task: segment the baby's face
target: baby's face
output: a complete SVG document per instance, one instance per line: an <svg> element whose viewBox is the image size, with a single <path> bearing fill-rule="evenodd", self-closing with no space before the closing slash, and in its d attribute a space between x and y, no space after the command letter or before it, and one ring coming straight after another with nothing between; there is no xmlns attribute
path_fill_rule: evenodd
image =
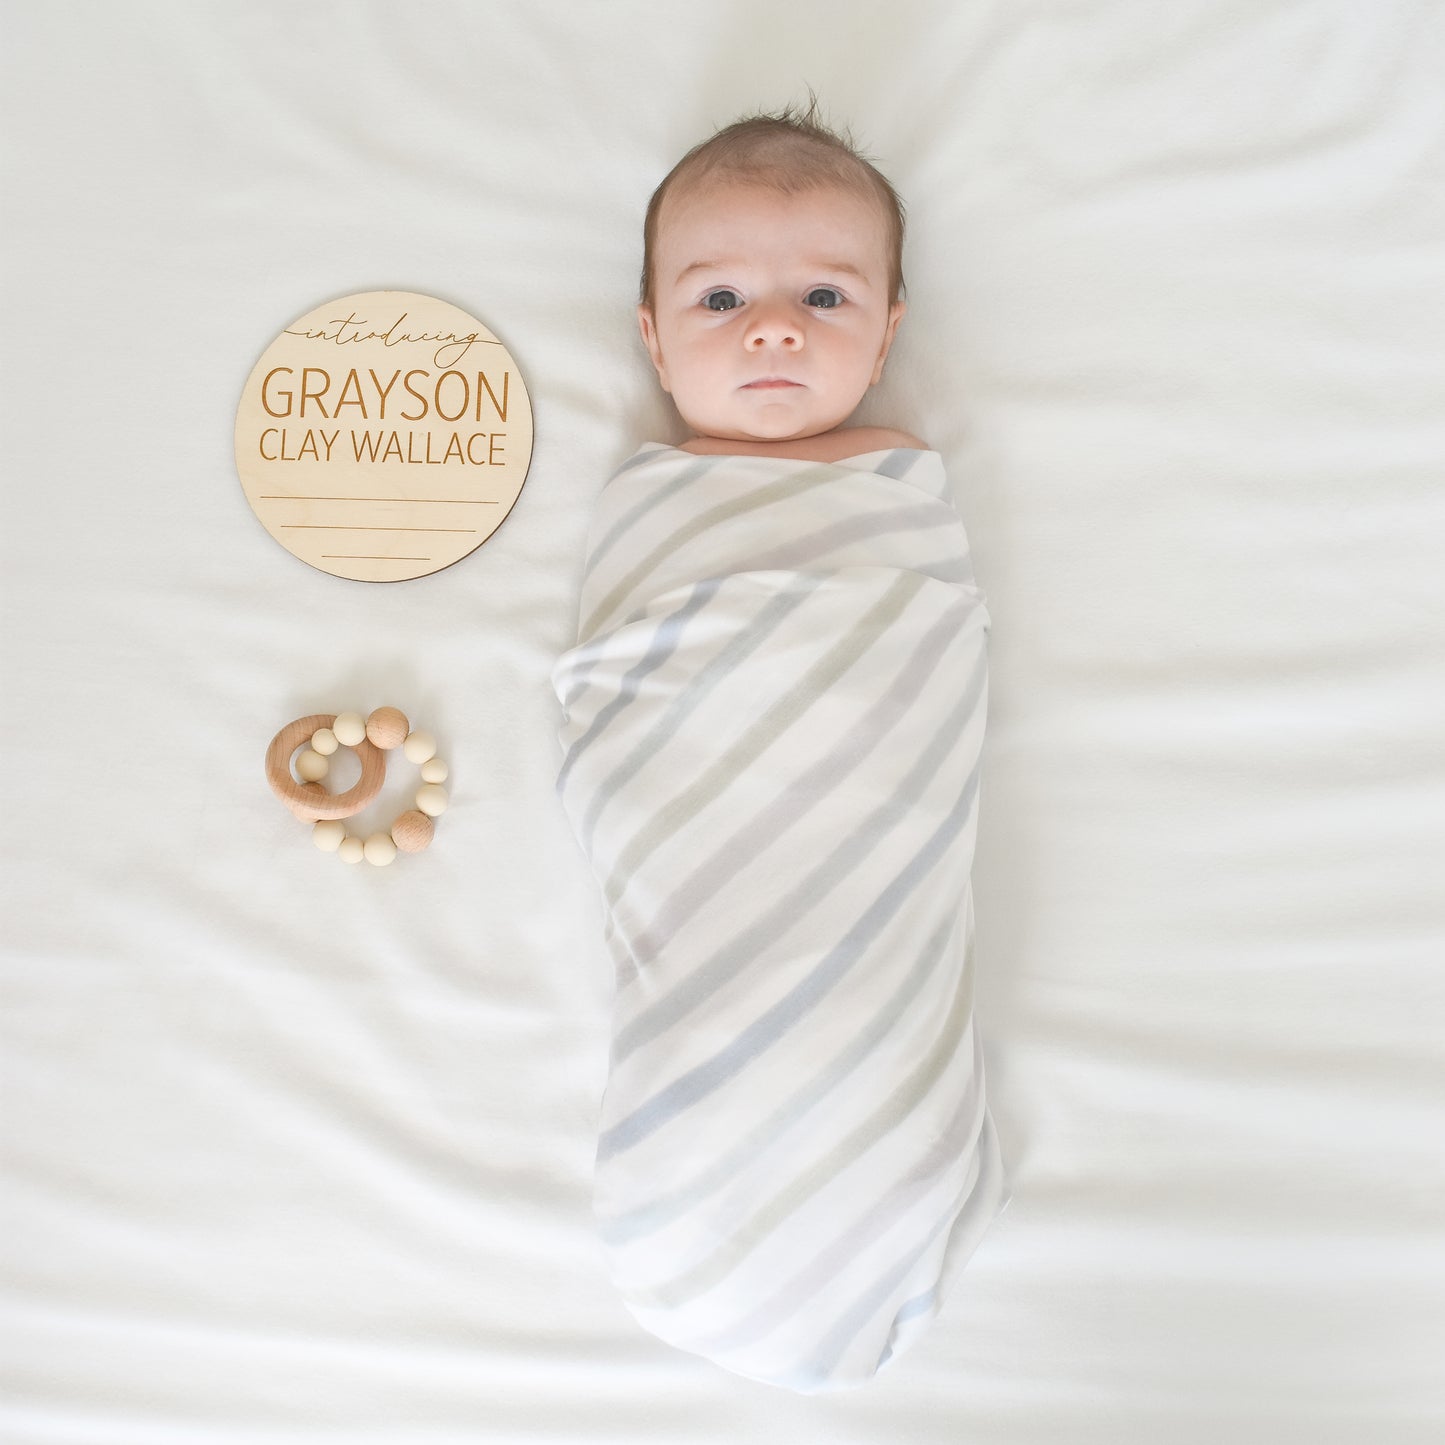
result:
<svg viewBox="0 0 1445 1445"><path fill-rule="evenodd" d="M684 420L698 435L737 440L782 440L816 436L843 424L879 376L905 305L889 303L884 224L876 204L844 190L826 188L789 195L733 181L664 199L654 258L654 310L638 307L640 328L659 376Z"/></svg>

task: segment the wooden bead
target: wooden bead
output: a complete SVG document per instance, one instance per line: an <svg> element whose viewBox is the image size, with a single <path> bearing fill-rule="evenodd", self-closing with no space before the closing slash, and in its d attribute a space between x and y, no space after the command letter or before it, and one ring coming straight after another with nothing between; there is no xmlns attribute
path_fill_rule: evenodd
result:
<svg viewBox="0 0 1445 1445"><path fill-rule="evenodd" d="M396 858L397 848L391 837L385 833L377 832L366 839L363 848L364 855L367 861L376 866L387 866Z"/></svg>
<svg viewBox="0 0 1445 1445"><path fill-rule="evenodd" d="M343 839L338 849L339 857L348 864L360 863L364 855L364 845L361 839L353 835Z"/></svg>
<svg viewBox="0 0 1445 1445"><path fill-rule="evenodd" d="M402 814L391 827L391 837L398 849L411 854L425 850L433 840L435 829L431 816L419 811L413 810Z"/></svg>
<svg viewBox="0 0 1445 1445"><path fill-rule="evenodd" d="M366 722L358 712L345 712L336 716L331 726L331 730L340 744L354 748L366 738Z"/></svg>
<svg viewBox="0 0 1445 1445"><path fill-rule="evenodd" d="M312 828L312 838L316 847L325 852L336 852L346 836L344 823L339 820L320 820Z"/></svg>
<svg viewBox="0 0 1445 1445"><path fill-rule="evenodd" d="M398 709L391 707L382 707L373 711L366 720L365 730L367 738L378 748L389 750L402 744L408 733L409 723L405 715Z"/></svg>
<svg viewBox="0 0 1445 1445"><path fill-rule="evenodd" d="M340 745L338 740L331 728L320 728L311 737L310 742L311 750L325 757L333 755Z"/></svg>
<svg viewBox="0 0 1445 1445"><path fill-rule="evenodd" d="M436 754L437 744L432 734L422 729L410 733L404 738L403 751L408 760L417 764L424 764Z"/></svg>
<svg viewBox="0 0 1445 1445"><path fill-rule="evenodd" d="M304 782L317 782L328 774L329 763L326 757L308 747L298 755L294 765L297 776Z"/></svg>
<svg viewBox="0 0 1445 1445"><path fill-rule="evenodd" d="M429 783L440 783L445 781L449 772L448 766L445 761L437 757L433 757L424 762L421 766L420 771L423 781Z"/></svg>

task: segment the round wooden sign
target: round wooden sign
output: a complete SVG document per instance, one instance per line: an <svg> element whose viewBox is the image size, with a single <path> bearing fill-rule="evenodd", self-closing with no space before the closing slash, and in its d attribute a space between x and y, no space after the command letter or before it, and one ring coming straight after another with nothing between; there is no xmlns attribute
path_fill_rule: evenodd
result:
<svg viewBox="0 0 1445 1445"><path fill-rule="evenodd" d="M411 292L383 291L346 296L318 307L288 326L267 348L246 382L236 417L235 446L238 473L248 501L269 533L300 560L337 577L374 582L400 581L431 574L469 555L497 529L521 493L531 459L533 428L529 395L511 355L486 326L448 302Z"/></svg>

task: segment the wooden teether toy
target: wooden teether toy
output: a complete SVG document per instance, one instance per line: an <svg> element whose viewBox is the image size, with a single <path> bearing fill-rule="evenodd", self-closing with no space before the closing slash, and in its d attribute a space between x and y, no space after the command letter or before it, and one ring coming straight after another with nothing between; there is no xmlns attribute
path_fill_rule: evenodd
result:
<svg viewBox="0 0 1445 1445"><path fill-rule="evenodd" d="M398 852L421 852L434 838L434 818L445 810L449 796L439 784L447 777L447 765L436 756L436 741L429 732L411 729L407 717L395 707L381 707L364 718L359 713L319 714L300 718L282 728L269 743L265 763L267 779L273 791L301 821L314 821L313 840L322 851L335 852L349 864L365 859L378 867L393 862ZM375 833L366 838L348 834L341 820L360 812L375 798L383 782L387 754L399 748L411 762L421 765L423 782L416 795L414 808L402 814L387 831ZM361 764L361 779L345 793L330 795L320 781L329 773L329 759L342 745L355 749ZM291 761L303 743L307 747Z"/></svg>

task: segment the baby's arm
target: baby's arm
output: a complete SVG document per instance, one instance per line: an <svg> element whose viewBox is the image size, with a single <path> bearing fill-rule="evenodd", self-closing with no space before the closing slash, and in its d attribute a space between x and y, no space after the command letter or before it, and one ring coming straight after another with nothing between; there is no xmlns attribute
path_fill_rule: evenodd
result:
<svg viewBox="0 0 1445 1445"><path fill-rule="evenodd" d="M823 462L832 462L872 452L895 448L930 449L925 442L901 430L878 427L855 427L838 429L810 437L779 441L751 441L703 436L694 437L682 445L680 450L699 455L760 455Z"/></svg>

